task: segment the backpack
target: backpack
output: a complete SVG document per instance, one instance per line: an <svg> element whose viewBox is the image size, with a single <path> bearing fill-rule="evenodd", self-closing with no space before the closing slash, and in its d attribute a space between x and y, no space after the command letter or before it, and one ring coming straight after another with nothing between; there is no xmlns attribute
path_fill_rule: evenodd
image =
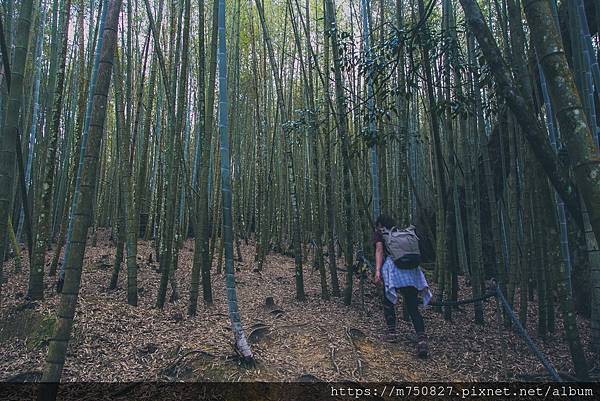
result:
<svg viewBox="0 0 600 401"><path fill-rule="evenodd" d="M384 228L380 231L382 235L387 253L392 259L395 265L400 269L413 269L419 266L421 260L421 256L419 248L419 239L415 231L415 227L412 225L406 228L393 227L390 229Z"/></svg>

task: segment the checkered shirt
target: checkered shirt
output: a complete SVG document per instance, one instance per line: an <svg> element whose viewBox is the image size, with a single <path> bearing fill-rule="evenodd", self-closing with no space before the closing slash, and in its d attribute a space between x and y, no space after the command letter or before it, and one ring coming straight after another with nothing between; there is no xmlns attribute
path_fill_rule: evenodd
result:
<svg viewBox="0 0 600 401"><path fill-rule="evenodd" d="M398 288L411 286L417 289L423 300L423 305L427 305L431 299L432 295L425 277L420 267L412 269L401 269L397 268L391 258L388 255L382 267L381 273L385 289L385 296L391 303L396 304L398 297L396 291Z"/></svg>

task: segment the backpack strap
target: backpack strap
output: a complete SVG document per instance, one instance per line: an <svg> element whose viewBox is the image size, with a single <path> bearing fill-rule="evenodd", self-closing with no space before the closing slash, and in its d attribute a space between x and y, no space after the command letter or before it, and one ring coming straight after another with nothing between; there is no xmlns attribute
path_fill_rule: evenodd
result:
<svg viewBox="0 0 600 401"><path fill-rule="evenodd" d="M382 239L382 243L385 251L385 253L389 254L390 252L388 248L388 243L387 245L388 240L387 241L386 237L389 238L391 235L391 230L390 230L385 227L381 227L383 228L377 229L381 235Z"/></svg>

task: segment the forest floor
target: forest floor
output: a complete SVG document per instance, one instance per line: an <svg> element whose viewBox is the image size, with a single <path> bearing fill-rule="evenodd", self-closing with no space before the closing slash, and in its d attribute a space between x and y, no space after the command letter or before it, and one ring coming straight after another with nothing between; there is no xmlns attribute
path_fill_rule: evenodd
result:
<svg viewBox="0 0 600 401"><path fill-rule="evenodd" d="M213 274L214 306L205 307L200 296L197 317L186 315L193 251L193 241L187 241L182 248L176 273L181 299L174 303L167 303L162 311L154 308L160 275L157 262L149 262L149 255L156 259L151 243L139 241L139 302L136 308L126 303L126 271L122 269L117 290L108 291L115 250L107 231L99 231L97 246L87 248L78 307L63 376L64 381L289 381L317 379L327 381L476 381L528 380L543 378L543 368L519 336L498 326L494 299L485 303L486 325L474 325L472 305L467 305L453 312L453 321L447 321L430 306L423 311L429 338L430 357L423 361L416 357L412 325L402 319L401 307L397 307L401 340L394 344L383 342L384 324L380 298L371 280L366 281L363 305L357 279L352 306L345 306L340 298L321 300L319 274L306 266L304 275L307 300L299 303L295 298L293 258L270 253L261 274L253 271L254 244L242 245L243 262L236 262L236 279L241 318L257 362L257 369L243 369L236 361L232 348L233 338L228 319L223 275ZM0 300L0 381L37 379L42 371L59 298L54 291L54 278L46 278L46 298L41 302L26 301L28 266L24 257L22 272L15 273L12 259L3 266L8 282L3 285ZM557 310L556 333L543 340L535 336L537 305L530 303L528 330L536 342L559 371L573 373L568 347L563 338L562 322ZM588 349L590 328L588 319L578 318L583 342ZM470 290L461 282L460 299L471 298ZM274 297L276 308L265 308L266 297ZM598 359L588 354L593 369L598 372ZM340 284L345 283L345 272L339 272ZM434 295L436 286L430 281Z"/></svg>

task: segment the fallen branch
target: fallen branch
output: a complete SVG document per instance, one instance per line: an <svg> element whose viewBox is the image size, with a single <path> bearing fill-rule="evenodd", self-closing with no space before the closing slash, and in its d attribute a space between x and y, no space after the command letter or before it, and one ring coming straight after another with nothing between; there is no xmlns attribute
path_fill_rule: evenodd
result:
<svg viewBox="0 0 600 401"><path fill-rule="evenodd" d="M172 366L178 363L184 358L192 354L200 354L208 356L214 358L216 358L216 356L208 352L201 350L191 350L193 351L188 351L188 352L180 356L172 365Z"/></svg>
<svg viewBox="0 0 600 401"><path fill-rule="evenodd" d="M352 345L353 353L357 361L358 370L359 376L359 378L362 378L363 374L363 367L362 360L361 360L356 346L352 337L350 333L350 329L346 328L345 329L346 335Z"/></svg>
<svg viewBox="0 0 600 401"><path fill-rule="evenodd" d="M172 376L169 374L164 372L169 372L173 370L184 358L192 354L200 354L208 356L213 358L217 358L216 356L212 354L202 350L192 350L178 357L175 361L163 368L159 370L162 374L164 374L168 376Z"/></svg>
<svg viewBox="0 0 600 401"><path fill-rule="evenodd" d="M340 369L337 363L336 364L335 355L335 347L333 346L331 346L331 359L333 364L336 369L336 371L339 375L340 373Z"/></svg>

